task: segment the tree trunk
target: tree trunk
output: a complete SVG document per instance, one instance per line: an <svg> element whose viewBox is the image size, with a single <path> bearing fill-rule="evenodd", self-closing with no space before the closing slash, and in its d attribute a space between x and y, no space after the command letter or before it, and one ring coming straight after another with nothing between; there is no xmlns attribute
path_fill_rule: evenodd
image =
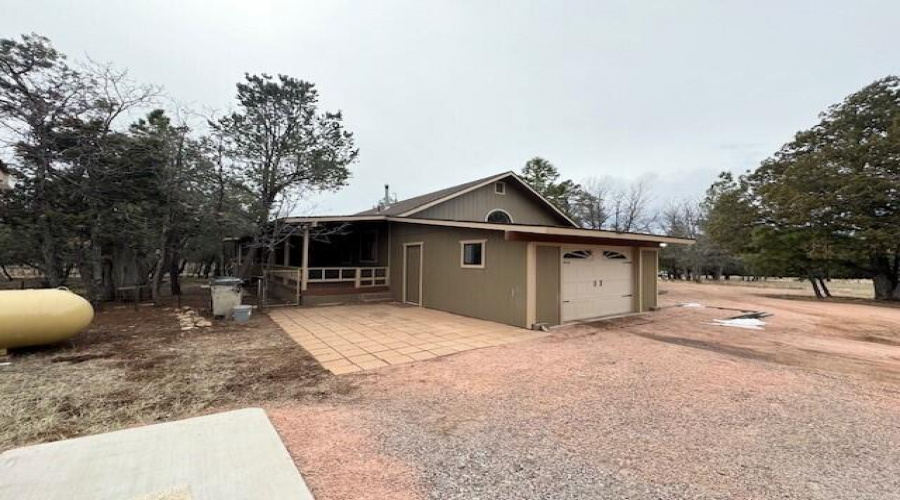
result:
<svg viewBox="0 0 900 500"><path fill-rule="evenodd" d="M55 238L46 213L39 216L38 221L41 237L41 242L40 246L42 259L44 266L43 271L49 287L57 287L64 284L57 251Z"/></svg>
<svg viewBox="0 0 900 500"><path fill-rule="evenodd" d="M181 295L180 280L180 275L183 269L181 262L181 240L178 229L175 229L172 236L168 240L171 249L169 261L170 289L171 295L176 296Z"/></svg>
<svg viewBox="0 0 900 500"><path fill-rule="evenodd" d="M37 221L39 232L41 259L44 267L43 271L48 285L53 288L64 284L61 261L58 252L57 243L50 219L51 207L48 200L47 187L51 169L50 153L44 146L49 143L49 132L44 123L32 123L31 125L35 131L38 152L35 173L35 196L39 213Z"/></svg>
<svg viewBox="0 0 900 500"><path fill-rule="evenodd" d="M114 273L114 262L111 260L104 259L103 264L103 292L102 290L104 300L115 300L116 296L116 287L117 289Z"/></svg>
<svg viewBox="0 0 900 500"><path fill-rule="evenodd" d="M180 280L180 275L181 269L180 262L180 258L176 250L169 259L170 263L169 269L170 281L170 291L173 296L181 295Z"/></svg>
<svg viewBox="0 0 900 500"><path fill-rule="evenodd" d="M817 299L824 299L824 297L819 287L816 279L814 276L810 275L807 280L811 283L812 287Z"/></svg>
<svg viewBox="0 0 900 500"><path fill-rule="evenodd" d="M159 294L161 281L163 273L168 256L168 220L169 216L167 215L161 229L159 236L159 244L157 248L158 253L157 260L154 267L150 286L151 298L154 303L159 305Z"/></svg>
<svg viewBox="0 0 900 500"><path fill-rule="evenodd" d="M895 278L885 273L878 273L872 278L876 300L890 301L891 300L900 300L900 288Z"/></svg>
<svg viewBox="0 0 900 500"><path fill-rule="evenodd" d="M872 278L876 300L882 300L887 301L896 300L900 300L900 254L891 259L886 255L878 255L872 257L872 266L876 272Z"/></svg>
<svg viewBox="0 0 900 500"><path fill-rule="evenodd" d="M820 276L819 278L817 278L819 285L825 297L829 298L833 297L825 282Z"/></svg>
<svg viewBox="0 0 900 500"><path fill-rule="evenodd" d="M88 291L88 297L90 302L96 306L103 300L103 265L102 248L100 240L101 236L101 223L99 215L95 215L94 219L91 224L90 234L88 268L90 273L89 276L82 276Z"/></svg>

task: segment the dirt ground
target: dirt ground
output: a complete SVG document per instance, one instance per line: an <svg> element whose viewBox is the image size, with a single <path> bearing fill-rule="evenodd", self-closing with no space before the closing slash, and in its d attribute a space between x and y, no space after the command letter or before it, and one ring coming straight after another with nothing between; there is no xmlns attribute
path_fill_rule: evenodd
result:
<svg viewBox="0 0 900 500"><path fill-rule="evenodd" d="M717 281L714 285L729 286L736 286L746 288L782 289L791 290L797 293L812 296L813 292L810 283L806 280L799 280L795 278L766 278L758 280L743 280L739 276L726 280ZM835 297L842 297L868 299L874 299L874 291L871 279L830 279L826 283L829 290Z"/></svg>
<svg viewBox="0 0 900 500"><path fill-rule="evenodd" d="M656 325L646 327L637 324L629 328L629 332L648 335L656 339L701 348L721 351L734 356L743 356L809 368L850 374L876 380L900 381L900 304L880 304L867 300L839 298L821 301L808 297L808 291L772 289L675 282L663 284L660 304L664 307L693 302L709 307L701 309L680 308L666 312L671 328L660 332ZM718 310L714 307L768 312L773 316L763 319L768 323L762 331L728 328L696 323L696 316L728 317L739 313L728 310Z"/></svg>
<svg viewBox="0 0 900 500"><path fill-rule="evenodd" d="M305 401L348 390L347 383L328 374L265 315L257 313L245 326L217 320L210 327L182 328L173 297L167 306L142 305L136 310L130 305L108 304L99 312L88 330L64 343L46 347L11 351L10 364L0 367L0 451L18 446L101 432L239 407L256 406L274 401ZM188 285L183 304L205 314L208 292Z"/></svg>
<svg viewBox="0 0 900 500"><path fill-rule="evenodd" d="M708 307L667 307L655 313L625 319L559 329L549 338L345 376L357 386L354 391L310 404L269 404L271 416L315 495L319 500L394 498L404 499L759 498L873 499L900 498L900 346L900 309L858 303L822 302L768 297L785 291L743 287L666 283L663 304L695 302ZM763 331L709 325L712 319L731 317L739 312L710 306L772 312Z"/></svg>
<svg viewBox="0 0 900 500"><path fill-rule="evenodd" d="M62 345L15 352L10 365L0 367L0 449L246 406L264 406L318 500L421 499L745 498L882 499L900 497L900 309L856 299L808 300L802 290L663 282L660 311L629 318L561 328L545 339L468 352L351 375L331 376L266 316L258 313L246 326L214 321L212 326L182 330L175 307L115 305L98 314L89 331ZM734 316L743 310L773 313L761 331L711 325L712 320ZM203 292L196 291L184 304L204 312ZM690 302L704 307L679 307Z"/></svg>

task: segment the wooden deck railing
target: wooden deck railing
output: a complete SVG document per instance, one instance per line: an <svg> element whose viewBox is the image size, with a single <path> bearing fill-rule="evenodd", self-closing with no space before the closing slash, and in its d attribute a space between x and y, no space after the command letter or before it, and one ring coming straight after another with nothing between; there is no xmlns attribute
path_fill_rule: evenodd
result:
<svg viewBox="0 0 900 500"><path fill-rule="evenodd" d="M355 288L362 288L384 286L390 286L389 267L309 267L307 271L307 283L342 283L353 282ZM270 266L268 270L270 277L287 284L299 284L302 280L302 268L287 266Z"/></svg>
<svg viewBox="0 0 900 500"><path fill-rule="evenodd" d="M361 288L381 286L389 286L389 267L311 267L307 269L307 279L308 283L330 283L353 282L355 288Z"/></svg>

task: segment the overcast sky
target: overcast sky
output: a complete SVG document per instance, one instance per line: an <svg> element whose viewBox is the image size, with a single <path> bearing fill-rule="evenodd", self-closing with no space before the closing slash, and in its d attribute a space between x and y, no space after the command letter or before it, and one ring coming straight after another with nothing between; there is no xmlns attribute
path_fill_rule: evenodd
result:
<svg viewBox="0 0 900 500"><path fill-rule="evenodd" d="M741 171L755 166L801 129L815 124L819 112L878 77L899 73L900 1L548 1L544 2L454 1L219 1L72 1L0 0L0 38L33 31L51 38L58 49L77 59L86 55L130 69L133 78L164 86L171 96L194 107L227 110L233 103L234 85L245 72L283 73L317 83L325 110L342 110L361 151L349 188L319 198L318 212L349 213L369 208L388 182L401 199L505 170L518 170L532 156L546 157L569 179L653 176L659 199L699 197L720 170Z"/></svg>

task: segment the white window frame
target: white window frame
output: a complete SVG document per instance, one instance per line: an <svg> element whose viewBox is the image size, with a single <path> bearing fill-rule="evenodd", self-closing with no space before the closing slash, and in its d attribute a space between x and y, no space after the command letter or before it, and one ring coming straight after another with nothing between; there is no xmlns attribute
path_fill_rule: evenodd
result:
<svg viewBox="0 0 900 500"><path fill-rule="evenodd" d="M488 211L485 217L485 222L489 222L490 215L495 212L501 212L505 214L508 218L509 220L509 224L514 224L514 220L510 213L503 209L497 208ZM501 223L495 223L498 224L503 224Z"/></svg>
<svg viewBox="0 0 900 500"><path fill-rule="evenodd" d="M475 240L460 240L460 264L461 268L472 269L484 269L486 261L486 239L479 239ZM465 264L465 244L481 244L481 263L477 265L469 264Z"/></svg>
<svg viewBox="0 0 900 500"><path fill-rule="evenodd" d="M494 183L494 194L499 195L506 195L506 183L501 181L498 181ZM497 189L500 188L499 190Z"/></svg>

